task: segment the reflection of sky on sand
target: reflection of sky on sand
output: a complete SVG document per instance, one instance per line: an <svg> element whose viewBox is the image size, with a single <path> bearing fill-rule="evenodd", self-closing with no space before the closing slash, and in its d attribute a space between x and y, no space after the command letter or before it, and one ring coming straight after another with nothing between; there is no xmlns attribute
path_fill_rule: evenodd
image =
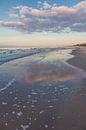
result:
<svg viewBox="0 0 86 130"><path fill-rule="evenodd" d="M48 82L52 82L56 81L54 82L61 81L70 80L79 79L86 76L85 72L79 69L68 64L64 62L58 61L59 62L51 63L46 62L48 63L43 62L45 63L42 62L38 63L39 62L34 62L29 65L29 68L27 72L26 73L25 78L28 83L35 82L44 81Z"/></svg>
<svg viewBox="0 0 86 130"><path fill-rule="evenodd" d="M0 82L1 86L6 86L4 90L0 92L0 130L23 130L27 129L34 130L63 130L58 128L59 123L63 127L64 123L62 123L62 119L66 120L63 113L62 113L65 107L66 110L65 104L69 101L71 102L71 96L77 92L82 86L83 85L81 81L85 76L86 78L86 73L80 69L69 64L64 61L69 58L66 56L62 56L65 57L63 61L61 58L60 60L61 57L57 55L58 51L54 53L54 52L55 51L44 54L40 54L33 56L13 61L5 64L1 67L0 68ZM60 51L60 54L63 55L62 53L64 52ZM78 112L74 110L75 114Z"/></svg>

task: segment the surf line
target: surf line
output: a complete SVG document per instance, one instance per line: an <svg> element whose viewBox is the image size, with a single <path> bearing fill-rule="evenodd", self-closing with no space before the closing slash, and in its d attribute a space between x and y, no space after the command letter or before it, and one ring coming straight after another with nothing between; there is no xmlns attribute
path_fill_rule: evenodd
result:
<svg viewBox="0 0 86 130"><path fill-rule="evenodd" d="M0 89L0 93L1 92L5 90L13 84L16 80L14 77L13 79L8 82L4 88Z"/></svg>

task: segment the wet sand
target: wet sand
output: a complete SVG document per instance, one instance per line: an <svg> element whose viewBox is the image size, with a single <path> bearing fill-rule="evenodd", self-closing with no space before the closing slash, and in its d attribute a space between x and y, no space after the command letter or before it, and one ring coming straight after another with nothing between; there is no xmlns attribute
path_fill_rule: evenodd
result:
<svg viewBox="0 0 86 130"><path fill-rule="evenodd" d="M69 101L68 102L65 106L64 108L64 112L63 110L62 113L63 118L59 124L59 130L86 130L86 111L85 113L86 109L86 78L83 78L81 82L82 82L79 89L77 89L78 91L74 94L71 96L71 100ZM75 54L75 57L67 61L71 64L77 67L78 67L83 70L86 71L86 47L79 47L75 49L72 53L74 56ZM63 124L62 126L60 125Z"/></svg>
<svg viewBox="0 0 86 130"><path fill-rule="evenodd" d="M0 66L0 86L2 89L0 92L0 130L86 130L86 112L85 114L86 108L86 84L85 80L86 76L86 72L82 69L75 67L75 63L78 61L79 63L79 57L82 56L77 54L81 49L73 51L74 54L76 51L75 57L68 61L69 63L72 62L71 65L66 62L62 60L60 61L61 60L54 61L50 59L50 55L46 56L44 58L39 55L35 57L34 56L25 58L18 60L13 61ZM5 85L4 89L1 87ZM85 52L83 55L85 58ZM85 59L84 61L83 59L83 65L84 63ZM55 52L54 58L56 54L57 55ZM74 63L73 65L73 61L74 59Z"/></svg>
<svg viewBox="0 0 86 130"><path fill-rule="evenodd" d="M68 60L69 63L84 70L86 71L86 47L76 47L76 49L72 51L71 55L72 53L75 57L72 59Z"/></svg>

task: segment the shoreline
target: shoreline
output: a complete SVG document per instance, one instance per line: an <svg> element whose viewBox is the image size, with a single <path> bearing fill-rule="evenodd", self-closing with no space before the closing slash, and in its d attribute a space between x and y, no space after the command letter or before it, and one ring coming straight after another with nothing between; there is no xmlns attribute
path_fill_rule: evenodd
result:
<svg viewBox="0 0 86 130"><path fill-rule="evenodd" d="M28 52L26 54L22 54L21 53L16 55L14 54L14 55L12 54L12 55L9 55L9 57L7 56L7 58L5 57L4 58L3 57L0 59L0 65L4 64L11 61L10 61L17 60L17 59L24 58L24 57L32 56L32 55L39 54L39 53L42 53L43 54L53 53L53 51L58 51L54 53L59 53L57 55L60 55L62 59L61 60L64 60L67 61L69 59L69 56L71 58L73 57L73 55L71 55L72 49L71 49L71 52L66 52L66 51L70 51L70 50L68 50L68 48L62 49L61 48L54 48L54 50L53 49L48 50L48 49L45 48L45 50L43 49L42 52L41 51L33 52L33 53L30 53L28 54ZM68 57L68 59L67 60L65 60L65 57L63 57L63 53L68 53L66 54L66 57ZM59 49L57 50L57 49ZM65 49L67 49L65 50ZM69 48L70 49L70 48ZM52 57L51 57L52 58ZM58 58L58 57L57 57ZM62 57L63 57L63 58ZM64 58L64 59L63 59Z"/></svg>

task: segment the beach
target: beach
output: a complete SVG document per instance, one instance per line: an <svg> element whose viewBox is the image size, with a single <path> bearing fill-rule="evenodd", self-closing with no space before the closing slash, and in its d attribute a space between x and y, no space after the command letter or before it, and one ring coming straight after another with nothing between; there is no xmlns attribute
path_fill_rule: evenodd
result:
<svg viewBox="0 0 86 130"><path fill-rule="evenodd" d="M76 56L75 57L75 58L69 60L69 63L82 69L86 71L86 61L85 63L86 55L86 47L76 47L76 49L71 53Z"/></svg>
<svg viewBox="0 0 86 130"><path fill-rule="evenodd" d="M86 80L85 82L86 76L86 66L85 62L86 56L86 48L84 47L76 47L68 48L64 47L66 48L58 49L58 48L42 50L40 52L30 56L20 58L3 63L5 64L0 65L0 130L85 130L86 128L86 113L85 115L86 107Z"/></svg>

